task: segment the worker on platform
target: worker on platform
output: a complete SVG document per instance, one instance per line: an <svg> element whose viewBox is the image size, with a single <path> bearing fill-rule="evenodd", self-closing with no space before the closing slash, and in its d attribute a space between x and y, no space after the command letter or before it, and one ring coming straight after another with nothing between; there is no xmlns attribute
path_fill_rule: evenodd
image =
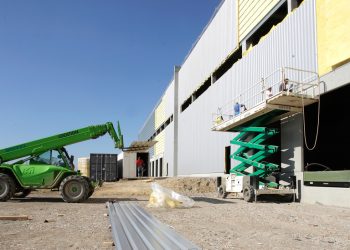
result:
<svg viewBox="0 0 350 250"><path fill-rule="evenodd" d="M237 101L234 106L234 116L236 116L240 114L240 105Z"/></svg>

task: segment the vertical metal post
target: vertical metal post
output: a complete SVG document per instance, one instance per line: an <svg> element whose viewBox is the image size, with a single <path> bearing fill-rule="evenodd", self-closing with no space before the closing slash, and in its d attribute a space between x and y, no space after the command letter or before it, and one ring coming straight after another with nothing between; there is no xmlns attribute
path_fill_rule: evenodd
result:
<svg viewBox="0 0 350 250"><path fill-rule="evenodd" d="M262 100L266 100L266 95L264 95L266 90L265 87L266 89L265 83L265 79L263 78L261 78L262 84Z"/></svg>
<svg viewBox="0 0 350 250"><path fill-rule="evenodd" d="M181 67L179 66L175 66L174 69L174 151L173 170L173 176L177 176L178 174L178 117L179 113L178 102L178 92L179 86L178 88L179 83L179 79L178 74L180 70Z"/></svg>
<svg viewBox="0 0 350 250"><path fill-rule="evenodd" d="M282 80L281 78L281 83L284 81L285 77L285 70L282 66L281 70L281 74Z"/></svg>

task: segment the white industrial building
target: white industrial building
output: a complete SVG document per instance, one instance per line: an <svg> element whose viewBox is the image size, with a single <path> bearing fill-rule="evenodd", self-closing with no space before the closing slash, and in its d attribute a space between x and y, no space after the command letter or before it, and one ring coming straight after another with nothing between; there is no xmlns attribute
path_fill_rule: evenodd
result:
<svg viewBox="0 0 350 250"><path fill-rule="evenodd" d="M258 111L258 105L275 107L276 118L273 123L268 125L278 128L280 132L274 143L278 145L280 150L271 160L279 165L282 177L296 176L298 193L297 197L301 202L343 206L350 207L350 167L347 158L347 142L349 138L345 125L350 91L350 37L349 3L345 0L334 1L318 0L260 0L256 1L242 0L223 0L216 10L211 19L181 65L175 66L173 78L145 122L138 135L139 140L157 142L149 150L145 150L149 163L148 176L218 176L224 174L238 162L228 157L238 148L229 142L238 134L233 125L256 119L266 111ZM265 87L271 87L274 95L278 94L278 85L284 77L296 84L307 82L318 85L307 93L315 97L316 101L304 104L304 108L293 108L292 103L280 104L268 103L264 96ZM234 118L233 106L236 101L245 104L248 110L244 117ZM219 125L214 122L218 115L222 117L225 125Z"/></svg>

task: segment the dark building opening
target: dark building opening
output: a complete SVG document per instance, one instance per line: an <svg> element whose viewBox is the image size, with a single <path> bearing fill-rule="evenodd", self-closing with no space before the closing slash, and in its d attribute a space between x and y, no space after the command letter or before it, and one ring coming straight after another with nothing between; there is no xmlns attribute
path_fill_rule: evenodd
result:
<svg viewBox="0 0 350 250"><path fill-rule="evenodd" d="M247 39L247 49L250 45L254 46L259 43L259 40L269 32L273 26L275 26L281 22L287 16L288 12L288 8L287 1L279 7L266 21L262 23L258 29Z"/></svg>
<svg viewBox="0 0 350 250"><path fill-rule="evenodd" d="M319 131L317 139L317 144L314 150L308 150L304 142L304 171L331 171L350 170L348 154L348 143L350 138L349 133L349 128L347 120L349 112L347 110L350 106L350 83L340 88L321 95L320 102L320 114ZM308 146L312 147L316 138L316 134L318 114L318 102L309 106L305 107L305 123L306 137Z"/></svg>
<svg viewBox="0 0 350 250"><path fill-rule="evenodd" d="M136 158L140 157L143 160L145 164L143 171L142 177L143 176L149 176L149 171L148 173L149 166L148 168L149 164L149 154L147 153L142 153L138 152L136 156ZM136 165L135 166L136 168ZM136 170L137 172L137 169Z"/></svg>

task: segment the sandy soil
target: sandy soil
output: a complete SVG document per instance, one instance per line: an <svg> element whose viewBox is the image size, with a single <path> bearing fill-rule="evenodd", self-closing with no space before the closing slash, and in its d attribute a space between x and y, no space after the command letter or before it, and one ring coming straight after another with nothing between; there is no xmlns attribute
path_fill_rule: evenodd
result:
<svg viewBox="0 0 350 250"><path fill-rule="evenodd" d="M191 208L151 208L147 206L151 188L151 180L124 180L114 183L104 183L102 187L97 189L91 198L83 204L64 203L57 192L45 191L34 192L25 199L16 199L0 204L0 215L28 215L33 219L26 221L0 221L0 249L114 249L110 242L112 241L108 217L103 215L108 212L104 203L109 200L122 200L135 201L161 221L171 226L178 232L203 249L350 249L350 209L346 208L294 203L279 202L272 200L261 200L256 203L248 203L240 199L229 197L225 199L218 198L215 192L215 180L202 178L169 178L155 181L161 185L191 197L195 200L195 205Z"/></svg>

